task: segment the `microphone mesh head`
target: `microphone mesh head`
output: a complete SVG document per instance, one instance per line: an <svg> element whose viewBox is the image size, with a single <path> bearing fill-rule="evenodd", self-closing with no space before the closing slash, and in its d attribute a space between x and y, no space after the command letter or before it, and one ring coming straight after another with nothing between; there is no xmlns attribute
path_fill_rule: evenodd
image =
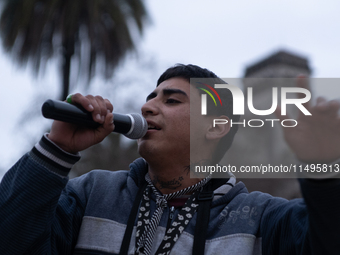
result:
<svg viewBox="0 0 340 255"><path fill-rule="evenodd" d="M132 126L130 132L128 132L125 136L131 139L138 139L143 137L146 133L148 129L148 125L146 119L140 114L136 113L132 113L128 115L130 115L132 120Z"/></svg>

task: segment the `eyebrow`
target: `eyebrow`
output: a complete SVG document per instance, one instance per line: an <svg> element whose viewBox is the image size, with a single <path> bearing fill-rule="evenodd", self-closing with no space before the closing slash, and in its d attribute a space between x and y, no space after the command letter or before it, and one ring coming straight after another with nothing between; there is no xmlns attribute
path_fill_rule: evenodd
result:
<svg viewBox="0 0 340 255"><path fill-rule="evenodd" d="M182 90L178 89L163 89L162 91L163 95L168 96L174 94L181 94L187 97L189 96ZM147 101L148 101L156 97L157 95L157 93L155 92L150 93L147 97L146 100Z"/></svg>

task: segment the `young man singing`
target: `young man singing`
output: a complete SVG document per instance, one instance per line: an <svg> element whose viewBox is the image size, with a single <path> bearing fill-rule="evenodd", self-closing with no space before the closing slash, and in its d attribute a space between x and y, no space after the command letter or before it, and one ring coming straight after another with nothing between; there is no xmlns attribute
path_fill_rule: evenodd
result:
<svg viewBox="0 0 340 255"><path fill-rule="evenodd" d="M165 71L159 79L155 90L150 94L141 109L149 128L145 136L138 140L138 149L141 156L130 165L130 171L94 171L69 181L67 175L72 166L80 159L79 152L101 141L114 130L112 104L101 96L72 95L72 103L83 107L92 114L94 120L102 125L95 129L89 129L54 120L50 133L44 136L31 151L22 157L5 175L0 186L0 254L206 254L339 254L338 244L340 224L339 215L340 183L338 179L299 179L304 198L290 201L258 192L249 193L243 183L236 183L233 176L220 180L205 176L190 177L190 167L202 161L218 162L231 144L237 129L228 125L212 125L213 118L238 120L238 116L232 116L232 95L225 89L225 108L205 116L199 115L200 92L189 83L190 78L219 78L209 70L192 65L177 65ZM306 163L330 163L340 159L340 122L337 112L340 107L338 103L319 100L316 106L305 105L313 116L300 116L298 127L293 129L285 128L285 137L298 159ZM190 153L190 146L195 152ZM190 108L190 101L194 107Z"/></svg>

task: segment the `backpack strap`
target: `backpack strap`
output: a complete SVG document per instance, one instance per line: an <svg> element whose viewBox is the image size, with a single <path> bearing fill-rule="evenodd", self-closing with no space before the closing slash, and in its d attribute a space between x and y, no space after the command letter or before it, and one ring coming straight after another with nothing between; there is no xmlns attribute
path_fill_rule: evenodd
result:
<svg viewBox="0 0 340 255"><path fill-rule="evenodd" d="M204 255L206 236L207 231L209 223L211 203L213 199L214 195L214 190L226 183L229 179L211 179L206 185L203 189L198 195L197 200L198 198L199 207L198 207L196 223L194 235L194 241L192 255Z"/></svg>
<svg viewBox="0 0 340 255"><path fill-rule="evenodd" d="M193 255L203 255L204 253L206 237L206 234L209 222L210 212L211 203L214 196L214 190L226 183L229 179L212 179L204 186L203 190L199 193L197 197L199 205L197 213L197 217L195 230L194 234ZM127 255L135 221L138 211L141 199L145 189L147 186L146 180L140 187L135 199L128 219L127 226L125 232L120 250L119 255Z"/></svg>
<svg viewBox="0 0 340 255"><path fill-rule="evenodd" d="M128 220L127 225L123 239L119 254L120 255L127 255L133 230L134 225L137 215L139 207L144 191L147 186L147 182L145 181L140 187L133 204Z"/></svg>

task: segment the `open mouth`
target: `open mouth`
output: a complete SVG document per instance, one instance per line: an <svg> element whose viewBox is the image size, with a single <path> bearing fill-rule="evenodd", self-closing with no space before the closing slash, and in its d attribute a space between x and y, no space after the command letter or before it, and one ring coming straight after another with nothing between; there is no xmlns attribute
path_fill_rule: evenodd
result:
<svg viewBox="0 0 340 255"><path fill-rule="evenodd" d="M160 130L160 128L156 126L149 124L148 125L148 130Z"/></svg>

